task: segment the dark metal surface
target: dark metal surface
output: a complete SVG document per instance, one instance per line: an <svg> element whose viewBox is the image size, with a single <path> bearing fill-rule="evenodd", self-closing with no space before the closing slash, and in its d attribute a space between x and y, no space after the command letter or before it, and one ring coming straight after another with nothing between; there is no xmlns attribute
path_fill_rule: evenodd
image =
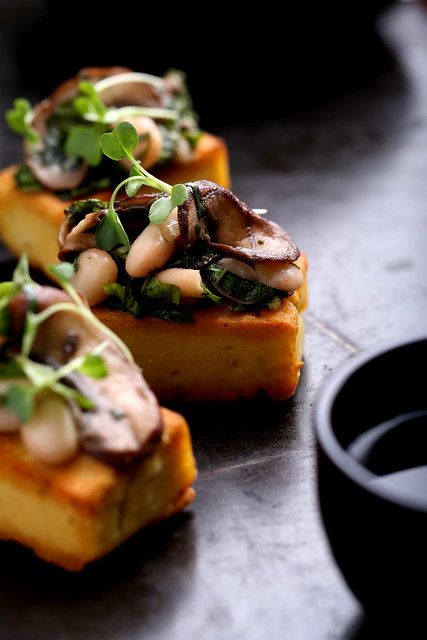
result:
<svg viewBox="0 0 427 640"><path fill-rule="evenodd" d="M379 341L426 329L427 307L427 15L417 6L401 6L387 12L381 29L396 58L396 65L364 87L320 109L278 122L223 131L230 143L235 192L254 207L268 207L271 217L283 223L310 259L310 308L306 316L307 334L302 382L294 399L282 404L259 402L185 411L191 425L200 473L197 484L198 498L189 513L141 535L81 575L70 577L34 559L31 554L9 543L0 544L0 637L9 640L40 640L47 637L75 640L98 638L121 640L238 640L328 640L370 637L368 623L358 632L361 610L345 585L331 557L317 510L315 478L315 457L310 406L327 374L352 354ZM2 130L1 164L7 164L18 147ZM0 74L13 76L6 62ZM402 378L409 385L411 372L403 371Z"/></svg>

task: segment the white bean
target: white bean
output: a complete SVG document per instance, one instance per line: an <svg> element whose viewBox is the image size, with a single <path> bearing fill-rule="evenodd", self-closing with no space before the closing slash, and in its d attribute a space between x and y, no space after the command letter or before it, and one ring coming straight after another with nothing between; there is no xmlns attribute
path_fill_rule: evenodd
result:
<svg viewBox="0 0 427 640"><path fill-rule="evenodd" d="M177 220L177 209L175 208L162 225L149 224L136 239L132 245L126 260L126 271L132 277L145 277L154 269L163 267L172 256L175 250L175 240L179 234L179 226Z"/></svg>
<svg viewBox="0 0 427 640"><path fill-rule="evenodd" d="M103 287L108 284L116 282L118 270L116 264L111 256L106 252L97 248L91 248L82 252L78 257L77 270L72 279L72 283L76 290L85 296L90 306L96 305L106 299L107 295L104 291Z"/></svg>
<svg viewBox="0 0 427 640"><path fill-rule="evenodd" d="M200 271L193 269L175 268L172 268L161 271L155 275L156 279L163 283L177 286L180 290L182 296L190 298L199 298L203 297L204 293Z"/></svg>
<svg viewBox="0 0 427 640"><path fill-rule="evenodd" d="M293 264L285 263L261 262L259 263L255 263L254 267L258 280L264 284L288 292L292 292L299 288L303 282L303 275L299 268Z"/></svg>
<svg viewBox="0 0 427 640"><path fill-rule="evenodd" d="M40 401L31 420L23 425L21 431L21 438L26 449L39 461L53 465L63 463L70 459L77 453L79 445L77 431L71 411L62 399L50 396Z"/></svg>

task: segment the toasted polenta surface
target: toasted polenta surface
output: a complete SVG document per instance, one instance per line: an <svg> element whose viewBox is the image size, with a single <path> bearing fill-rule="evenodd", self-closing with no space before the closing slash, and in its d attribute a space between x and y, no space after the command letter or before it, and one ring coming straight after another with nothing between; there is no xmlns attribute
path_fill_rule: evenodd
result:
<svg viewBox="0 0 427 640"><path fill-rule="evenodd" d="M234 312L224 306L193 309L194 322L190 324L179 324L153 318L136 319L129 314L102 306L93 308L97 317L119 335L131 350L147 381L160 399L178 398L193 401L230 401L239 398L252 398L261 390L275 400L284 400L293 394L298 384L302 362L304 326L301 314L307 304L307 258L302 254L297 262L304 274L304 283L291 297L282 300L281 308L275 311L264 309L254 312Z"/></svg>
<svg viewBox="0 0 427 640"><path fill-rule="evenodd" d="M159 521L184 508L195 496L192 486L196 473L188 427L183 416L162 408L165 427L161 441L153 453L135 466L119 470L82 453L67 464L54 467L37 462L24 448L16 435L0 435L0 538L17 541L32 548L38 556L70 570L80 570L88 563L104 555L147 524Z"/></svg>

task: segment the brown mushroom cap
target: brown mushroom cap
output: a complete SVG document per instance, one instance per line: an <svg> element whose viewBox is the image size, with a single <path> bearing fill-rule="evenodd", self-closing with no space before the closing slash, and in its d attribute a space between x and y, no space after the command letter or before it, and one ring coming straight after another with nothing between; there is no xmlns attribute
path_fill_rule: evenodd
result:
<svg viewBox="0 0 427 640"><path fill-rule="evenodd" d="M204 208L205 233L207 234L208 245L213 249L234 257L251 261L267 261L294 262L300 254L298 249L284 229L275 223L257 215L230 191L230 190L208 181L198 181L189 185L198 188ZM193 193L179 209L178 216L181 232L188 240L191 245L194 241L195 231L195 226L197 222L197 209Z"/></svg>
<svg viewBox="0 0 427 640"><path fill-rule="evenodd" d="M36 154L43 149L43 137L46 132L48 120L58 106L73 99L78 93L79 83L85 79L95 82L103 78L130 71L123 67L92 67L82 69L77 76L62 83L56 88L50 96L35 106L32 127L38 132L42 140L32 143L24 140L24 155L25 161L38 181L44 186L55 191L72 189L78 187L86 176L89 168L87 163L83 162L67 170L58 164L43 165Z"/></svg>
<svg viewBox="0 0 427 640"><path fill-rule="evenodd" d="M74 371L65 380L93 402L94 408L90 410L83 410L74 403L72 408L76 419L82 449L94 456L114 464L125 464L150 452L161 436L163 425L159 406L157 400L145 381L140 370L135 363L129 363L115 343L111 342L105 334L88 320L71 311L60 311L43 322L39 329L31 354L35 358L56 368L66 364L70 359L93 351L96 346L107 340L108 344L102 354L109 375L101 379L95 379ZM40 311L58 302L70 302L69 295L52 287L36 287L31 291L32 303ZM13 298L9 307L11 326L15 336L22 331L29 302L22 292Z"/></svg>

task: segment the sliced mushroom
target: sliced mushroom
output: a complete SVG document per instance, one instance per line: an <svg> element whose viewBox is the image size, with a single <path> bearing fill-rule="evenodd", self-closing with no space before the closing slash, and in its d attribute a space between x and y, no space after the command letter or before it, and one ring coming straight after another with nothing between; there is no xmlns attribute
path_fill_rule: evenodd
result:
<svg viewBox="0 0 427 640"><path fill-rule="evenodd" d="M48 120L58 106L73 99L78 93L79 83L86 78L100 88L102 98L107 105L114 104L126 104L150 106L164 106L166 91L163 79L157 78L159 86L147 80L152 77L141 74L135 74L125 67L91 67L80 70L77 76L62 83L54 90L50 97L35 105L32 126L40 136L40 141L33 143L24 140L24 154L25 160L34 175L43 186L54 191L69 190L78 187L87 175L89 167L84 161L70 167L65 167L59 163L44 164L42 158L44 143L43 138L46 133ZM141 81L140 76L144 76L145 80ZM139 77L130 81L134 76Z"/></svg>
<svg viewBox="0 0 427 640"><path fill-rule="evenodd" d="M146 74L128 71L129 72L107 77L99 81L95 84L95 88L106 106L115 105L129 105L153 107L160 107L165 105L165 100L166 94L164 81L160 78Z"/></svg>
<svg viewBox="0 0 427 640"><path fill-rule="evenodd" d="M149 388L136 364L128 362L118 347L107 338L108 344L102 354L109 374L103 379L94 379L74 371L66 380L93 402L94 409L84 410L74 404L73 409L77 424L80 443L83 449L92 455L115 464L127 463L149 452L162 434L162 420L157 400ZM32 351L32 356L54 367L60 367L72 358L91 352L102 342L106 340L105 334L88 320L71 311L61 311L48 318L40 327ZM40 287L32 294L35 299L36 309L41 310L60 300L70 300L65 293L50 287ZM16 329L22 328L28 302L23 294L18 294L11 302L9 309L12 326Z"/></svg>
<svg viewBox="0 0 427 640"><path fill-rule="evenodd" d="M198 188L204 208L204 220L208 237L208 245L214 249L231 256L252 261L269 261L292 262L298 258L300 252L283 228L271 221L265 219L256 214L241 201L230 191L214 183L206 181L200 181L190 185ZM187 237L190 243L194 241L194 214L195 206L187 201L179 210L178 217L183 235ZM194 193L189 199L194 198Z"/></svg>
<svg viewBox="0 0 427 640"><path fill-rule="evenodd" d="M88 249L96 247L95 232L96 228L106 214L106 210L98 210L88 213L77 225L73 226L70 223L71 214L65 209L66 218L61 226L58 238L59 252L58 256L61 261L71 254L76 254Z"/></svg>

